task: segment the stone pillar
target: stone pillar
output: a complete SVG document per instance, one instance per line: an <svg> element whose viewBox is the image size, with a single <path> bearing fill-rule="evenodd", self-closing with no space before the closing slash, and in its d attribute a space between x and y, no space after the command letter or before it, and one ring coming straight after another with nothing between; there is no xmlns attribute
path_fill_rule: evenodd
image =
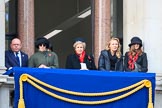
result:
<svg viewBox="0 0 162 108"><path fill-rule="evenodd" d="M0 54L0 74L4 73L5 69L6 69L5 66L5 0L0 0L0 50L1 48L0 52L1 56Z"/></svg>
<svg viewBox="0 0 162 108"><path fill-rule="evenodd" d="M148 58L149 70L151 72L162 73L162 56L161 58L162 52L162 41L161 43L162 38L161 33L162 35L162 14L161 5L160 5L162 2L161 0L151 1L153 0L132 0L134 1L128 0L123 0L124 4L124 46L124 51L127 51L128 47L128 45L130 42L130 38L133 36L139 36L143 41L144 50L147 54Z"/></svg>
<svg viewBox="0 0 162 108"><path fill-rule="evenodd" d="M149 72L155 72L156 74L156 87L155 104L155 108L161 108L162 104L162 100L160 98L162 95L162 50L162 35L162 11L161 7L162 1L160 0L123 0L123 15L124 25L123 29L124 35L123 39L124 41L124 51L125 53L128 49L128 45L130 42L131 37L135 36L139 36L142 40L143 42L144 50L147 54L148 60L148 68Z"/></svg>
<svg viewBox="0 0 162 108"><path fill-rule="evenodd" d="M110 8L111 8L110 4L110 0L93 0L95 1L94 4L94 46L93 50L94 48L94 53L96 66L99 66L97 65L98 63L98 58L101 50L105 49L107 43L110 39L111 23L110 18L111 20Z"/></svg>
<svg viewBox="0 0 162 108"><path fill-rule="evenodd" d="M144 31L144 21L143 23L144 19L144 9L143 5L146 5L142 2L145 0L132 0L134 1L127 0L123 0L123 26L124 24L123 29L123 40L124 52L128 51L129 47L128 49L128 44L130 43L130 39L134 36L138 36L143 40L145 49L146 49L145 44L144 36L145 38Z"/></svg>
<svg viewBox="0 0 162 108"><path fill-rule="evenodd" d="M0 75L0 108L13 108L12 102L13 104L13 102L10 97L10 92L13 91L14 87L14 78L13 77L9 77L6 75Z"/></svg>
<svg viewBox="0 0 162 108"><path fill-rule="evenodd" d="M22 50L28 54L29 56L33 54L34 52L34 34L35 36L34 31L34 0L18 0L18 36L22 41L23 45Z"/></svg>
<svg viewBox="0 0 162 108"><path fill-rule="evenodd" d="M10 108L9 105L10 107L9 101L10 103L10 97L9 99L10 95L9 92L10 92L8 88L3 86L1 86L0 89L0 93L1 97L0 95L1 105L0 103L1 108Z"/></svg>

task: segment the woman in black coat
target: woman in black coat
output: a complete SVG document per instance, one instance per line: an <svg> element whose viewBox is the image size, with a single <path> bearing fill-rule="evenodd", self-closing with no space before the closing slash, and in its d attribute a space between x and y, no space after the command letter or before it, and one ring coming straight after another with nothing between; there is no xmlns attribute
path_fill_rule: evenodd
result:
<svg viewBox="0 0 162 108"><path fill-rule="evenodd" d="M95 65L93 56L87 55L85 51L86 45L86 44L82 38L78 38L73 45L75 52L74 54L69 54L71 55L67 56L66 63L66 68L69 69L73 69L88 70L96 70L96 66Z"/></svg>
<svg viewBox="0 0 162 108"><path fill-rule="evenodd" d="M129 71L142 72L147 72L148 70L148 64L147 57L146 53L142 51L142 40L138 37L134 37L131 39L131 43L129 45L130 49L129 51L125 53L125 57L124 62L125 71Z"/></svg>
<svg viewBox="0 0 162 108"><path fill-rule="evenodd" d="M98 62L98 68L99 70L114 71L123 71L123 61L120 49L121 48L120 43L118 38L111 38L111 39L107 45L106 49L101 51Z"/></svg>

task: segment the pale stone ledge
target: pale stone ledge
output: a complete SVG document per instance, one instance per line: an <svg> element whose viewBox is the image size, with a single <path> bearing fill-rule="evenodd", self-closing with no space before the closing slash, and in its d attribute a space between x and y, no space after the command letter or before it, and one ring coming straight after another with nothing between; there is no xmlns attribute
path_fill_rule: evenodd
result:
<svg viewBox="0 0 162 108"><path fill-rule="evenodd" d="M160 90L161 91L162 90L162 73L156 73L156 89L158 91ZM161 92L162 93L162 92Z"/></svg>
<svg viewBox="0 0 162 108"><path fill-rule="evenodd" d="M6 67L4 67L0 66L0 75L1 75L6 71Z"/></svg>

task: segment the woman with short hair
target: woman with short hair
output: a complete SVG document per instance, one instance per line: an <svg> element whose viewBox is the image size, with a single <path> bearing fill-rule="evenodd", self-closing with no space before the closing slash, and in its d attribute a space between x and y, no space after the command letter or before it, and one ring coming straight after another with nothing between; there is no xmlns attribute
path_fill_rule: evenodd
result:
<svg viewBox="0 0 162 108"><path fill-rule="evenodd" d="M69 69L73 69L88 70L96 70L96 66L95 65L93 56L87 54L85 50L86 48L86 44L84 40L85 39L80 38L76 38L78 39L75 39L75 41L73 45L74 50L74 54L71 54L67 56L66 63L66 68Z"/></svg>

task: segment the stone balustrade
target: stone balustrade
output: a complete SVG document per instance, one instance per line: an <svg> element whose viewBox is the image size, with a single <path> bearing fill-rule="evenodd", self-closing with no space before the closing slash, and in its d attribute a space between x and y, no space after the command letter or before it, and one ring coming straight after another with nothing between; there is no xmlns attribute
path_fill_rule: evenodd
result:
<svg viewBox="0 0 162 108"><path fill-rule="evenodd" d="M9 77L6 75L0 75L0 108L13 108L13 97L14 83L14 78L13 77Z"/></svg>

